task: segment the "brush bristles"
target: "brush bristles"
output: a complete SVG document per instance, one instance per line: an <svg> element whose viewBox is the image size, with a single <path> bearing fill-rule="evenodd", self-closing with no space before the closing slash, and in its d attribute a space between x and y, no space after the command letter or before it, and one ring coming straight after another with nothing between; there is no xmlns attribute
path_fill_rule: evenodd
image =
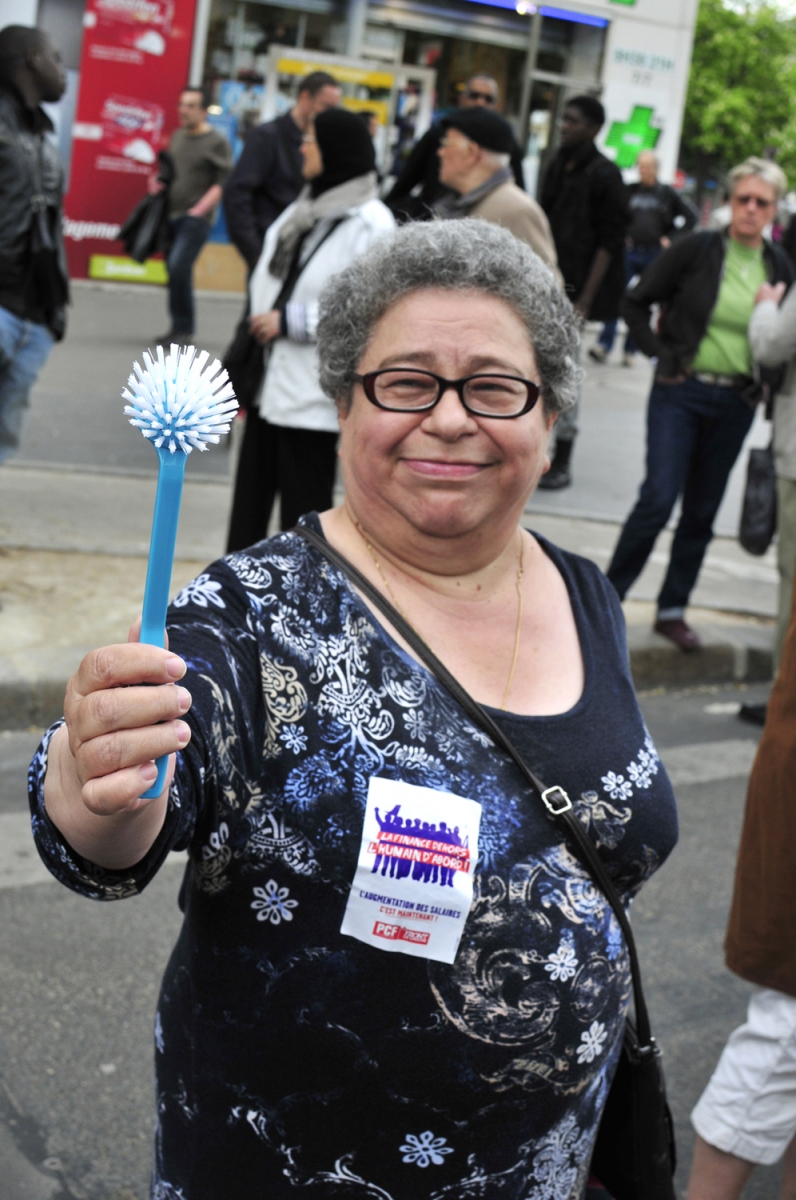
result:
<svg viewBox="0 0 796 1200"><path fill-rule="evenodd" d="M207 450L207 443L219 443L220 435L229 432L231 419L239 407L227 374L216 358L205 371L209 355L206 350L198 354L193 346L182 347L172 344L169 354L164 354L163 346L157 346L155 360L148 351L143 353L144 369L137 362L121 397L129 402L124 409L130 420L157 448L165 446L173 453L179 449L188 455L192 449Z"/></svg>

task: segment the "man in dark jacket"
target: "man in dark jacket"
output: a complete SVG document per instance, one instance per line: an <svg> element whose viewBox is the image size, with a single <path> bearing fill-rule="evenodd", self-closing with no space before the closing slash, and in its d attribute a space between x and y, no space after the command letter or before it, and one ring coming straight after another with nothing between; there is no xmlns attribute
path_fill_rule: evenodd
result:
<svg viewBox="0 0 796 1200"><path fill-rule="evenodd" d="M432 125L414 146L404 167L385 201L400 222L415 219L428 219L435 204L450 191L439 179L439 150L444 133L442 121ZM458 107L464 109L479 107L497 113L499 108L499 90L497 82L489 76L475 75L468 80L460 96ZM522 168L522 153L513 137L510 155L510 166L516 185L525 190ZM420 184L420 192L416 195L411 194Z"/></svg>
<svg viewBox="0 0 796 1200"><path fill-rule="evenodd" d="M731 222L726 232L700 231L677 241L652 264L622 302L622 314L639 349L658 362L647 410L646 475L636 504L626 522L606 574L623 599L642 570L680 495L683 507L673 541L668 569L658 599L655 630L689 652L700 648L699 635L685 623L686 608L712 535L712 527L730 474L752 422L756 404L764 395L765 372L754 364L747 332L757 293L764 282L792 284L793 266L781 248L763 238L763 229L772 220L787 183L779 166L766 160L751 158L731 172ZM661 307L656 330L649 325L654 304Z"/></svg>
<svg viewBox="0 0 796 1200"><path fill-rule="evenodd" d="M67 82L59 53L44 32L24 26L8 26L0 31L0 464L17 450L31 388L55 341L64 336L68 281L61 229L62 215L63 168L55 145L45 135L54 129L40 103L60 100Z"/></svg>
<svg viewBox="0 0 796 1200"><path fill-rule="evenodd" d="M254 269L261 253L265 232L272 223L296 198L303 185L301 147L302 140L313 118L319 113L340 103L342 92L336 80L327 72L317 70L300 81L296 103L290 111L272 121L258 125L248 134L242 153L227 182L224 193L224 209L230 238L247 262L250 271Z"/></svg>
<svg viewBox="0 0 796 1200"><path fill-rule="evenodd" d="M550 164L541 189L540 202L548 217L557 249L559 267L572 303L584 319L607 321L618 317L620 300L625 287L623 253L628 217L628 196L619 168L596 149L594 140L605 122L605 109L594 96L582 95L569 100L564 109L560 127L560 148ZM577 405L560 416L557 423L555 452L551 470L539 481L540 488L553 489L569 486L572 448L577 431Z"/></svg>
<svg viewBox="0 0 796 1200"><path fill-rule="evenodd" d="M658 181L658 157L651 151L643 151L638 157L639 181L628 188L630 220L624 253L625 278L628 285L648 267L671 242L674 235L689 233L698 220L697 210L672 187ZM589 352L590 358L603 364L612 350L616 335L618 320L605 321L598 343ZM624 343L624 366L631 366L636 347L629 332Z"/></svg>

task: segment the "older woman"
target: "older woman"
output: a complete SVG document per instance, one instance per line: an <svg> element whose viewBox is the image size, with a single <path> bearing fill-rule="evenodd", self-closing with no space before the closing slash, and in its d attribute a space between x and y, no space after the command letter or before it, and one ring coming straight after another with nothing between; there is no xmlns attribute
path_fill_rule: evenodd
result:
<svg viewBox="0 0 796 1200"><path fill-rule="evenodd" d="M625 524L606 573L622 599L641 573L680 495L683 507L672 545L668 569L659 595L655 630L688 652L700 648L699 636L685 621L686 609L712 535L713 524L730 474L750 427L761 391L748 339L748 327L758 289L763 283L792 282L792 267L782 249L762 236L787 185L781 169L769 161L751 158L729 173L732 218L727 232L701 231L681 239L656 259L625 298L623 310L632 337L641 350L658 361L648 406L646 475L636 504ZM660 304L661 317L656 331L650 327L651 309Z"/></svg>
<svg viewBox="0 0 796 1200"><path fill-rule="evenodd" d="M619 1053L630 987L627 955L614 913L523 778L320 551L291 531L216 563L175 598L168 651L131 642L89 653L68 687L65 723L48 733L31 772L35 835L41 854L59 880L89 897L110 899L140 892L173 847L189 847L184 926L164 980L156 1021L158 1125L154 1196L206 1200L230 1196L494 1197L576 1200L582 1193L601 1112ZM475 699L487 706L544 781L564 787L626 900L669 854L677 835L672 793L634 698L619 601L596 567L524 531L518 519L544 469L552 423L575 393L577 336L571 308L546 267L508 232L480 220L408 226L349 266L325 292L319 328L320 378L339 406L345 505L304 521L393 602ZM170 788L152 803L140 799L161 753L175 754Z"/></svg>

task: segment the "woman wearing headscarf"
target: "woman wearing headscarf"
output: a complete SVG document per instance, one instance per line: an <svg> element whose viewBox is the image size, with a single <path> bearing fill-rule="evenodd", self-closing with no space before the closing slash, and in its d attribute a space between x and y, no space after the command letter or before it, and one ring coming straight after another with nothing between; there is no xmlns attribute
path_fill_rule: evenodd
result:
<svg viewBox="0 0 796 1200"><path fill-rule="evenodd" d="M291 529L302 514L331 507L335 473L338 424L336 408L319 384L316 344L319 293L330 278L367 250L375 238L395 228L394 217L378 198L374 147L361 116L336 107L319 114L302 142L306 185L296 201L268 228L261 256L250 281L251 332L264 346L265 375L257 406L249 412L239 460L227 548L229 552L250 546L265 537L276 494L280 496L281 528Z"/></svg>

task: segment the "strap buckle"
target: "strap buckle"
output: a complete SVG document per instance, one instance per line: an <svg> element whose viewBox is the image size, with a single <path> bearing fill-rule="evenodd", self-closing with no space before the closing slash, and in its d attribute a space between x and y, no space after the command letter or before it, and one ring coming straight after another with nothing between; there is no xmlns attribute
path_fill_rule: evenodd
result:
<svg viewBox="0 0 796 1200"><path fill-rule="evenodd" d="M557 816L562 814L572 809L572 804L568 795L564 789L556 785L545 789L540 795L546 807L551 814Z"/></svg>

